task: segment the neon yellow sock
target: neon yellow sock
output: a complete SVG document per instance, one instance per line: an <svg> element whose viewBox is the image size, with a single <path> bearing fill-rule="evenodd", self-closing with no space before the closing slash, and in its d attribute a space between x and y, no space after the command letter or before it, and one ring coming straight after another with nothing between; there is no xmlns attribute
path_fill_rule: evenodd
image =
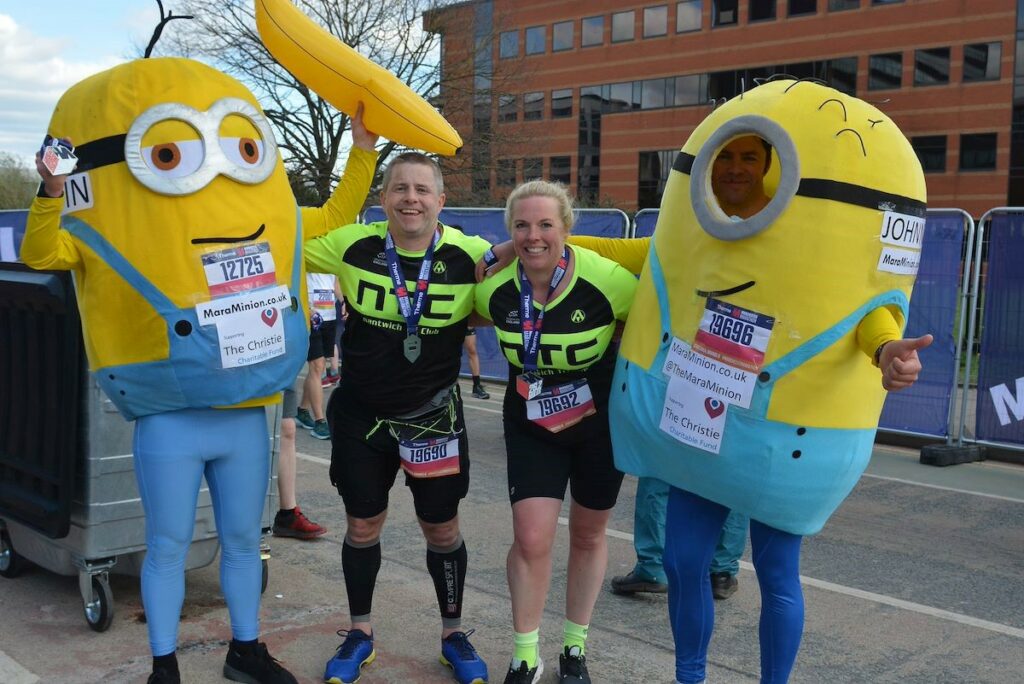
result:
<svg viewBox="0 0 1024 684"><path fill-rule="evenodd" d="M512 661L513 667L517 667L524 660L531 669L537 665L538 656L539 634L539 628L530 632L523 633L515 632L514 637L514 651Z"/></svg>
<svg viewBox="0 0 1024 684"><path fill-rule="evenodd" d="M563 648L575 646L579 648L581 655L585 653L585 647L589 629L589 625L581 625L566 619L563 628L564 637Z"/></svg>

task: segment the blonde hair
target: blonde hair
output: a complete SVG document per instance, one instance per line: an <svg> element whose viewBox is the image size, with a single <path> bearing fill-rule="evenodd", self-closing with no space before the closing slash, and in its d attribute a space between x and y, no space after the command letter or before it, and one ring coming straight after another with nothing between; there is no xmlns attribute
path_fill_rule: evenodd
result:
<svg viewBox="0 0 1024 684"><path fill-rule="evenodd" d="M506 228L510 235L512 234L513 222L513 207L517 201L533 197L547 197L553 199L558 206L558 211L567 233L571 232L574 222L573 201L566 188L563 184L555 182L537 179L524 182L517 186L508 197L504 215Z"/></svg>

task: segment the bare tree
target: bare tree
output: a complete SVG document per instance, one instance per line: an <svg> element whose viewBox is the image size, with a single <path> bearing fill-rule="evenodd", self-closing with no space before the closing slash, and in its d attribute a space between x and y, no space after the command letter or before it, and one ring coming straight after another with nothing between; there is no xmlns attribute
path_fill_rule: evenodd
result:
<svg viewBox="0 0 1024 684"><path fill-rule="evenodd" d="M29 207L35 194L39 181L38 175L17 157L9 153L0 151L0 209L25 209Z"/></svg>
<svg viewBox="0 0 1024 684"><path fill-rule="evenodd" d="M202 57L247 84L254 91L275 129L297 197L307 202L324 202L338 178L336 170L345 132L349 127L349 117L331 106L276 63L261 42L255 26L252 0L175 0L175 13L192 15L193 19L167 25L164 40L155 47L157 53ZM300 10L339 39L388 70L424 97L436 102L441 78L439 27L423 28L423 16L452 3L446 0L296 0ZM379 150L378 168L382 167L397 146L388 140ZM445 104L443 113L454 122L452 114Z"/></svg>

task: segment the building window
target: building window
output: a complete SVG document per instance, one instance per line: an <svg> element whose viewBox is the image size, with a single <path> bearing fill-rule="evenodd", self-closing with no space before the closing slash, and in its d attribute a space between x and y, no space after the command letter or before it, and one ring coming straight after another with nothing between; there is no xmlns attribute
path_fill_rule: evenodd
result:
<svg viewBox="0 0 1024 684"><path fill-rule="evenodd" d="M718 26L735 25L737 22L737 10L738 0L713 0L712 15L712 26Z"/></svg>
<svg viewBox="0 0 1024 684"><path fill-rule="evenodd" d="M525 40L526 46L526 55L540 54L544 53L546 48L546 27L541 26L531 27L526 29L526 36Z"/></svg>
<svg viewBox="0 0 1024 684"><path fill-rule="evenodd" d="M635 33L635 11L612 13L612 43L621 42L633 40Z"/></svg>
<svg viewBox="0 0 1024 684"><path fill-rule="evenodd" d="M570 156L552 156L549 162L550 166L549 175L550 180L561 183L567 186L571 183Z"/></svg>
<svg viewBox="0 0 1024 684"><path fill-rule="evenodd" d="M1001 43L997 42L987 43L964 45L963 72L963 82L994 80L1000 79L1001 55Z"/></svg>
<svg viewBox="0 0 1024 684"><path fill-rule="evenodd" d="M501 33L499 41L500 49L499 55L501 59L515 58L519 57L519 36L518 31L507 31Z"/></svg>
<svg viewBox="0 0 1024 684"><path fill-rule="evenodd" d="M552 90L551 97L551 102L552 108L551 112L552 118L566 118L572 116L572 89Z"/></svg>
<svg viewBox="0 0 1024 684"><path fill-rule="evenodd" d="M552 30L552 41L553 39L552 51L560 51L569 50L574 47L574 21L566 21L553 24Z"/></svg>
<svg viewBox="0 0 1024 684"><path fill-rule="evenodd" d="M620 83L610 84L607 97L608 103L608 111L615 112L628 111L639 108L639 104L634 97L633 81Z"/></svg>
<svg viewBox="0 0 1024 684"><path fill-rule="evenodd" d="M750 0L749 7L749 22L775 19L776 15L776 5L775 0Z"/></svg>
<svg viewBox="0 0 1024 684"><path fill-rule="evenodd" d="M543 178L543 159L539 157L535 158L523 158L523 182L538 179Z"/></svg>
<svg viewBox="0 0 1024 684"><path fill-rule="evenodd" d="M496 172L496 184L500 187L507 187L514 186L516 182L516 159L499 159Z"/></svg>
<svg viewBox="0 0 1024 684"><path fill-rule="evenodd" d="M675 82L673 104L676 106L686 106L704 104L707 100L707 77L703 74L695 74L691 75L676 77Z"/></svg>
<svg viewBox="0 0 1024 684"><path fill-rule="evenodd" d="M532 92L523 94L523 121L540 120L543 118L544 102L544 92Z"/></svg>
<svg viewBox="0 0 1024 684"><path fill-rule="evenodd" d="M949 83L950 47L941 48L921 49L915 51L915 65L914 86L922 86L940 85Z"/></svg>
<svg viewBox="0 0 1024 684"><path fill-rule="evenodd" d="M869 81L868 86L869 90L875 90L897 88L901 87L902 63L902 53L889 53L887 54L873 55L869 56Z"/></svg>
<svg viewBox="0 0 1024 684"><path fill-rule="evenodd" d="M946 169L946 149L947 139L945 135L938 136L919 136L911 138L911 144L919 159L925 173L943 173Z"/></svg>
<svg viewBox="0 0 1024 684"><path fill-rule="evenodd" d="M513 122L517 121L517 97L514 95L500 95L498 99L499 101L498 122Z"/></svg>
<svg viewBox="0 0 1024 684"><path fill-rule="evenodd" d="M828 7L829 11L843 11L847 10L858 9L860 5L860 0L829 0Z"/></svg>
<svg viewBox="0 0 1024 684"><path fill-rule="evenodd" d="M652 109L665 107L672 100L666 99L666 83L669 82L674 85L674 79L658 78L660 79L651 79L642 81L640 103L641 109Z"/></svg>
<svg viewBox="0 0 1024 684"><path fill-rule="evenodd" d="M788 17L810 14L815 14L817 10L817 0L789 0L788 5Z"/></svg>
<svg viewBox="0 0 1024 684"><path fill-rule="evenodd" d="M984 133L982 134L960 134L960 163L959 167L961 171L996 170L996 155L997 133Z"/></svg>
<svg viewBox="0 0 1024 684"><path fill-rule="evenodd" d="M581 46L584 47L594 46L603 44L604 36L604 16L598 16L583 18L581 25Z"/></svg>
<svg viewBox="0 0 1024 684"><path fill-rule="evenodd" d="M680 33L700 30L702 25L702 0L690 0L677 3L676 32Z"/></svg>
<svg viewBox="0 0 1024 684"><path fill-rule="evenodd" d="M825 79L831 86L840 91L852 96L856 96L857 57L847 57L828 60Z"/></svg>
<svg viewBox="0 0 1024 684"><path fill-rule="evenodd" d="M638 185L638 209L653 208L659 207L667 180L672 169L673 162L677 153L677 150L662 150L662 151L639 152Z"/></svg>
<svg viewBox="0 0 1024 684"><path fill-rule="evenodd" d="M668 7L664 6L660 6L644 8L643 13L643 37L647 38L663 36L667 35L667 27Z"/></svg>

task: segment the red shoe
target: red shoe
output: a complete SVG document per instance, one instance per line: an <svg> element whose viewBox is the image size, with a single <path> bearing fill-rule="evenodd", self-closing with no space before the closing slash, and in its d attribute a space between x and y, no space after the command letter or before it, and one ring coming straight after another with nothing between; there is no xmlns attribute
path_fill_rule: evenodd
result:
<svg viewBox="0 0 1024 684"><path fill-rule="evenodd" d="M340 379L340 375L332 375L328 373L325 377L322 378L322 383L321 383L324 388L336 385Z"/></svg>
<svg viewBox="0 0 1024 684"><path fill-rule="evenodd" d="M273 527L273 536L289 537L306 540L316 538L326 534L327 529L322 526L311 521L301 512L300 508L296 506L291 521L283 521L280 512L275 516Z"/></svg>

